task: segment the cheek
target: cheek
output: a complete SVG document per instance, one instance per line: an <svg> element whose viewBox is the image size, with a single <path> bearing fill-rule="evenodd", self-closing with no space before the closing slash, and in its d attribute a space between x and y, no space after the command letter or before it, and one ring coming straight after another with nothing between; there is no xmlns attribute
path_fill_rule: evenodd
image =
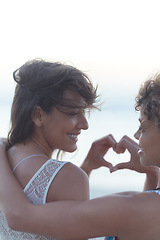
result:
<svg viewBox="0 0 160 240"><path fill-rule="evenodd" d="M145 139L143 136L143 135L142 133L139 137L139 143L140 147L144 149L145 144L146 146Z"/></svg>
<svg viewBox="0 0 160 240"><path fill-rule="evenodd" d="M144 149L145 150L144 148L149 148L153 145L155 145L157 141L157 138L154 133L153 135L151 132L145 132L147 131L143 132L142 132L139 137L139 143L140 147Z"/></svg>
<svg viewBox="0 0 160 240"><path fill-rule="evenodd" d="M146 138L142 133L139 139L139 144L140 148L142 148L144 150L145 154L146 157L149 153L150 156L151 148L151 143L150 145L151 142L149 138Z"/></svg>
<svg viewBox="0 0 160 240"><path fill-rule="evenodd" d="M146 138L142 136L141 138L140 136L139 143L140 147L144 150L145 154L145 157L149 160L154 161L152 162L156 161L157 157L159 158L160 154L160 145L158 143L157 139L155 139L155 138L151 136Z"/></svg>
<svg viewBox="0 0 160 240"><path fill-rule="evenodd" d="M71 118L73 117L71 117L64 119L62 124L61 122L61 126L68 131L72 130L73 129L74 129L77 124L77 118L75 117Z"/></svg>

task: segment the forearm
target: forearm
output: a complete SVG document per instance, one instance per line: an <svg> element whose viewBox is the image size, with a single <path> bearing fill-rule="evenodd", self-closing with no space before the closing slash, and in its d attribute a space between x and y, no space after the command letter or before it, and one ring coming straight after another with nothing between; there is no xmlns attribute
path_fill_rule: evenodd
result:
<svg viewBox="0 0 160 240"><path fill-rule="evenodd" d="M24 204L24 208L22 211L22 218L18 220L14 226L14 230L24 231L50 236L57 238L64 239L76 240L88 238L115 234L116 230L118 232L118 231L124 222L122 219L117 219L117 213L124 216L124 212L122 212L122 208L116 208L115 213L113 210L116 206L115 197L111 197L107 198L96 199L82 202L72 202L68 201L60 202L60 201L43 205L35 206L34 207L30 206L26 209ZM112 207L107 205L107 201L110 205L112 202Z"/></svg>

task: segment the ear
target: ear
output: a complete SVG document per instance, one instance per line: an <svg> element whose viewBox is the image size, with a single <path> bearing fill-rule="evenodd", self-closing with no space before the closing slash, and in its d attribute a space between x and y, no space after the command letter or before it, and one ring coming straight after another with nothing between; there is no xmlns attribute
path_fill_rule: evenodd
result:
<svg viewBox="0 0 160 240"><path fill-rule="evenodd" d="M41 127L43 124L43 120L44 112L40 106L36 106L36 107L33 113L31 119L32 117L32 120L37 127Z"/></svg>

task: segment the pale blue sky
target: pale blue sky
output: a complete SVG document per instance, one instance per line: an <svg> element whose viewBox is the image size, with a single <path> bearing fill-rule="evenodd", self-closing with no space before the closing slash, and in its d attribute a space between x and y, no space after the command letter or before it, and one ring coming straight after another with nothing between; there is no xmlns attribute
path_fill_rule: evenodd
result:
<svg viewBox="0 0 160 240"><path fill-rule="evenodd" d="M102 118L103 122L102 130L103 134L108 134L111 129L105 131L105 126L108 127L108 121L112 123L116 132L120 130L125 132L128 127L132 130L132 120L127 117L119 122L119 116L123 117L124 112L121 114L120 109L126 104L132 103L140 85L147 77L150 74L160 70L160 36L159 32L160 16L159 11L160 7L159 0L6 0L0 2L0 86L1 128L1 135L7 134L8 124L7 119L9 119L10 112L9 108L13 93L14 85L12 76L12 72L28 60L37 57L71 63L82 70L87 72L95 84L99 83L99 90L102 94L102 99L106 99L108 106L113 103L114 109L119 108L119 112L109 120L110 114ZM94 134L102 134L95 127L96 121L93 127L91 124L91 133ZM4 100L9 102L6 107L3 103ZM97 130L95 133L92 132L92 128ZM123 123L123 126L118 124ZM121 104L123 97L123 103Z"/></svg>

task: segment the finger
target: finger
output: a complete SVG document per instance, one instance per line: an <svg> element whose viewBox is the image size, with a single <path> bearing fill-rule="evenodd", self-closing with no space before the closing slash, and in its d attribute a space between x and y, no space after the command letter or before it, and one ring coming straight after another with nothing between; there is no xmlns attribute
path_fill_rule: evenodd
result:
<svg viewBox="0 0 160 240"><path fill-rule="evenodd" d="M120 146L122 145L118 143L115 145L115 149L113 149L117 154L124 153L126 149L124 146Z"/></svg>
<svg viewBox="0 0 160 240"><path fill-rule="evenodd" d="M131 163L132 162L127 162L125 163L120 163L116 165L113 167L114 171L125 169L131 170L141 173L146 173L146 167L141 166L143 165L137 164L136 165Z"/></svg>
<svg viewBox="0 0 160 240"><path fill-rule="evenodd" d="M113 169L113 165L109 162L104 159L104 158L101 157L99 158L101 162L101 166L106 167L110 169L110 173L111 172L115 169Z"/></svg>
<svg viewBox="0 0 160 240"><path fill-rule="evenodd" d="M120 163L114 166L113 167L113 171L115 171L125 169L130 169L129 166L129 162L125 162L127 163Z"/></svg>
<svg viewBox="0 0 160 240"><path fill-rule="evenodd" d="M131 153L133 153L138 152L139 148L138 144L130 138L128 136L124 136L119 142L118 144L117 142L117 151L119 150L120 152L120 149L126 149Z"/></svg>
<svg viewBox="0 0 160 240"><path fill-rule="evenodd" d="M114 170L114 168L112 164L108 162L105 162L107 163L103 166L109 168L110 172L112 173Z"/></svg>
<svg viewBox="0 0 160 240"><path fill-rule="evenodd" d="M99 139L99 143L103 144L107 144L109 147L113 147L114 148L117 143L117 142L114 138L112 134L109 134L109 135L102 137L104 138Z"/></svg>
<svg viewBox="0 0 160 240"><path fill-rule="evenodd" d="M117 142L113 136L114 135L110 134L107 136L107 139L113 149L116 147L117 143Z"/></svg>

